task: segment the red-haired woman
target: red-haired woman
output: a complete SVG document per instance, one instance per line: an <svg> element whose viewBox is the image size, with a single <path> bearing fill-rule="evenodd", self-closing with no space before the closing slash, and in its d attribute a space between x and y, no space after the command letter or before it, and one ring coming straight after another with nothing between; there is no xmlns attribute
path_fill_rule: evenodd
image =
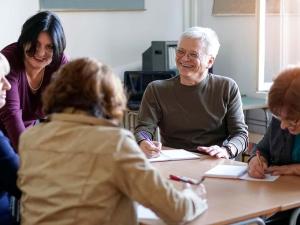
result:
<svg viewBox="0 0 300 225"><path fill-rule="evenodd" d="M300 67L294 67L285 70L280 73L274 81L268 96L268 102L269 108L274 115L266 133L262 139L255 148L249 161L249 168L248 172L250 176L257 178L263 178L267 172L276 175L296 175L300 176ZM266 224L287 224L290 215L290 211L284 213L276 214L273 218L269 219L273 222ZM300 224L299 220L296 224Z"/></svg>

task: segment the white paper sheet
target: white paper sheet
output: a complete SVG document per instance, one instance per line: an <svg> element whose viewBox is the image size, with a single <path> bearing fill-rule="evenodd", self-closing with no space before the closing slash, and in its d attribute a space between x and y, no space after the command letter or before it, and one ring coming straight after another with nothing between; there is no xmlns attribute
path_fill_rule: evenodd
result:
<svg viewBox="0 0 300 225"><path fill-rule="evenodd" d="M273 176L270 174L265 174L265 178L263 179L259 179L251 177L249 175L247 172L248 166L246 165L218 165L214 167L206 172L205 172L204 176L208 177L225 178L229 178L245 180L250 181L263 181L272 182L279 178L279 176Z"/></svg>
<svg viewBox="0 0 300 225"><path fill-rule="evenodd" d="M245 173L244 175L239 178L241 179L251 181L263 181L272 182L279 178L279 176L273 176L270 174L265 174L265 178L264 179L260 179L254 178L249 176L248 173Z"/></svg>
<svg viewBox="0 0 300 225"><path fill-rule="evenodd" d="M196 159L200 158L200 156L191 152L187 151L183 149L176 149L174 150L162 150L159 156L159 157L154 158L150 158L149 161L152 162L168 161L173 160L183 160Z"/></svg>

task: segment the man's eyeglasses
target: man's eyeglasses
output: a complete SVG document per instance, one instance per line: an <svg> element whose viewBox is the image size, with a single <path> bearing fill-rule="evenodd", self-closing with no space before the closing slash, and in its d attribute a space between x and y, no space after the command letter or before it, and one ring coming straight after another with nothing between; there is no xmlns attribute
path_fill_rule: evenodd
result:
<svg viewBox="0 0 300 225"><path fill-rule="evenodd" d="M188 52L184 49L178 48L176 50L176 56L178 57L182 57L186 55L187 53L187 57L190 59L196 60L201 58L201 54L200 54L197 52Z"/></svg>

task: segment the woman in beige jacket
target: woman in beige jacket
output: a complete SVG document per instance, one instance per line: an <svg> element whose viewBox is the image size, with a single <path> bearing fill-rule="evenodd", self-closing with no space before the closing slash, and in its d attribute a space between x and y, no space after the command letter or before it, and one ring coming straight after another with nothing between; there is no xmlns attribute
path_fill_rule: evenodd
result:
<svg viewBox="0 0 300 225"><path fill-rule="evenodd" d="M23 193L21 201L21 220L24 225L48 224L71 225L77 224L84 225L97 225L101 224L120 225L124 224L133 225L138 223L133 201L136 201L152 210L168 224L180 224L192 220L202 213L207 207L206 203L189 188L181 192L175 189L167 180L163 179L147 160L144 154L136 143L132 134L128 131L118 126L126 106L126 101L120 80L113 74L107 66L93 59L83 58L75 60L64 66L55 74L55 78L49 86L43 96L44 111L49 115L48 120L28 130L21 136L19 149L21 160L18 183Z"/></svg>

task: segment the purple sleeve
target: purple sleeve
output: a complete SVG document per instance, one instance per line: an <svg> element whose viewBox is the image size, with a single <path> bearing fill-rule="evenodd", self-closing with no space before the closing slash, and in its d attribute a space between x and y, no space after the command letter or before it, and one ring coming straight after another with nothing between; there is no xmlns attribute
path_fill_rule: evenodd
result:
<svg viewBox="0 0 300 225"><path fill-rule="evenodd" d="M69 60L68 59L66 55L64 54L63 53L61 61L61 65L63 65L67 63L68 63Z"/></svg>
<svg viewBox="0 0 300 225"><path fill-rule="evenodd" d="M19 136L25 130L25 126L22 117L22 111L20 105L20 100L18 86L19 84L18 79L18 75L13 72L15 71L11 71L11 72L7 77L7 78L11 85L11 90L7 91L6 96L6 104L0 111L0 118L9 138L13 145L14 149L17 149Z"/></svg>
<svg viewBox="0 0 300 225"><path fill-rule="evenodd" d="M147 140L152 141L151 134L149 132L145 131L142 130L142 131L137 132L135 135L137 143L139 143L144 140Z"/></svg>
<svg viewBox="0 0 300 225"><path fill-rule="evenodd" d="M16 43L12 43L1 50L1 51L9 61L11 69L10 73L6 77L11 85L11 89L6 92L6 102L5 106L0 109L0 114L1 126L10 140L15 150L17 150L18 140L21 133L25 130L25 126L22 117L22 112L20 102L19 89L21 80L20 77L21 73L24 71L24 67L22 63L22 57L18 51Z"/></svg>

